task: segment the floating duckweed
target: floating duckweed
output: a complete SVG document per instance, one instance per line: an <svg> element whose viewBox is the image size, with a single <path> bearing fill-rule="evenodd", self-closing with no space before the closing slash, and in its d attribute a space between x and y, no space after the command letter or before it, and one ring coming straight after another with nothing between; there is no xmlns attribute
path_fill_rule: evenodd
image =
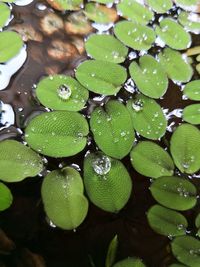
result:
<svg viewBox="0 0 200 267"><path fill-rule="evenodd" d="M96 173L100 175L105 175L109 172L111 168L111 164L110 159L106 156L102 155L102 157L96 158L92 163L93 168Z"/></svg>

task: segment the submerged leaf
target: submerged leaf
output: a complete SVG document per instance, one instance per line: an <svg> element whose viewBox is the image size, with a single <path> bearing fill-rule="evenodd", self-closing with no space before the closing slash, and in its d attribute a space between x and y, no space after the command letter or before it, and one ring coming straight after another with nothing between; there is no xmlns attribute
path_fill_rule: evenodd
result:
<svg viewBox="0 0 200 267"><path fill-rule="evenodd" d="M148 5L157 13L165 13L170 9L173 7L173 3L172 0L147 0Z"/></svg>
<svg viewBox="0 0 200 267"><path fill-rule="evenodd" d="M145 267L145 266L141 259L135 258L127 258L125 259L120 261L113 265L113 267Z"/></svg>
<svg viewBox="0 0 200 267"><path fill-rule="evenodd" d="M200 80L193 80L195 81L191 81L191 82L186 84L184 88L184 92L183 90L184 95L186 95L189 99L193 100L200 101Z"/></svg>
<svg viewBox="0 0 200 267"><path fill-rule="evenodd" d="M193 104L191 105L190 105L184 108L183 113L183 120L189 123L197 125L200 124L200 104Z"/></svg>
<svg viewBox="0 0 200 267"><path fill-rule="evenodd" d="M9 9L8 5L5 4L0 2L0 15L1 13L0 20L0 28L4 27L10 16L10 7Z"/></svg>
<svg viewBox="0 0 200 267"><path fill-rule="evenodd" d="M7 186L2 183L0 183L0 211L3 211L10 207L12 203L13 199L13 198L12 194L10 190Z"/></svg>
<svg viewBox="0 0 200 267"><path fill-rule="evenodd" d="M117 254L118 242L118 238L116 234L115 236L110 243L109 246L107 254L106 259L105 267L112 267L115 261L115 259Z"/></svg>
<svg viewBox="0 0 200 267"><path fill-rule="evenodd" d="M47 0L47 1L54 9L62 11L69 10L79 10L81 6L83 3L83 1L81 0L52 0L54 1L50 0Z"/></svg>

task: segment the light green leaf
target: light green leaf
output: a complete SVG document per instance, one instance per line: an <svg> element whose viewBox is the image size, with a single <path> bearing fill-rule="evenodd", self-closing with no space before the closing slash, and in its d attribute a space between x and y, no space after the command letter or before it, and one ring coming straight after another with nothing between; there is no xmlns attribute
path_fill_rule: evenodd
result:
<svg viewBox="0 0 200 267"><path fill-rule="evenodd" d="M199 15L195 13L190 13L182 11L179 15L178 18L179 23L183 25L186 30L196 33L199 33L200 31L200 26Z"/></svg>
<svg viewBox="0 0 200 267"><path fill-rule="evenodd" d="M165 48L163 52L161 52L158 56L159 61L162 65L166 72L169 78L175 82L189 82L193 74L193 70L189 63L186 62L180 53L169 48Z"/></svg>
<svg viewBox="0 0 200 267"><path fill-rule="evenodd" d="M8 20L10 16L10 7L9 9L8 5L5 4L0 2L0 15L1 13L0 18L0 28L4 27L5 24Z"/></svg>
<svg viewBox="0 0 200 267"><path fill-rule="evenodd" d="M130 154L131 160L131 162L135 170L139 173L145 176L154 178L158 178L162 176L169 176L173 175L174 169L174 165L172 160L169 154L161 147L155 143L154 142L146 141L141 141L133 148Z"/></svg>
<svg viewBox="0 0 200 267"><path fill-rule="evenodd" d="M169 208L182 211L187 210L192 208L196 205L197 199L196 194L197 192L195 186L189 181L183 178L173 176L171 177L166 177L164 176L154 181L150 187L150 190L153 196L158 203Z"/></svg>
<svg viewBox="0 0 200 267"><path fill-rule="evenodd" d="M179 236L186 235L186 229L188 225L186 218L180 213L161 206L159 205L153 205L148 211L147 215L148 221L152 229L156 232L162 235L169 236Z"/></svg>
<svg viewBox="0 0 200 267"><path fill-rule="evenodd" d="M186 265L192 267L199 267L200 259L200 241L191 236L183 236L181 237L177 237L171 242L172 251L177 260Z"/></svg>
<svg viewBox="0 0 200 267"><path fill-rule="evenodd" d="M105 267L112 267L115 261L115 259L117 254L118 242L118 238L116 234L115 236L110 243L109 246L107 254L106 259Z"/></svg>
<svg viewBox="0 0 200 267"><path fill-rule="evenodd" d="M173 3L172 0L147 0L147 4L157 13L165 13L170 9L173 7Z"/></svg>
<svg viewBox="0 0 200 267"><path fill-rule="evenodd" d="M124 83L127 77L127 74L125 68L121 66L114 63L97 60L88 60L79 65L76 72L76 77L81 84L89 90L97 94L112 95L116 94L120 89L122 84Z"/></svg>
<svg viewBox="0 0 200 267"><path fill-rule="evenodd" d="M200 132L196 127L189 124L183 124L179 126L178 126L176 130L174 132L171 138L170 143L170 150L175 164L181 172L190 174L194 173L200 169Z"/></svg>
<svg viewBox="0 0 200 267"><path fill-rule="evenodd" d="M200 124L200 104L193 104L191 105L190 105L184 108L183 113L183 120L189 123L196 125Z"/></svg>
<svg viewBox="0 0 200 267"><path fill-rule="evenodd" d="M187 11L189 11L198 12L198 8L199 0L175 0L173 1L177 4L176 5Z"/></svg>
<svg viewBox="0 0 200 267"><path fill-rule="evenodd" d="M110 212L117 212L125 206L129 199L132 189L132 182L128 172L124 166L119 160L113 159L101 153L96 154L89 154L84 160L84 182L86 191L88 196L92 203L104 210Z"/></svg>
<svg viewBox="0 0 200 267"><path fill-rule="evenodd" d="M135 258L127 258L123 260L118 262L117 263L112 266L114 267L145 267L145 266L141 259Z"/></svg>
<svg viewBox="0 0 200 267"><path fill-rule="evenodd" d="M199 213L196 218L195 221L195 226L196 226L198 230L196 235L199 237L200 237L200 213Z"/></svg>
<svg viewBox="0 0 200 267"><path fill-rule="evenodd" d="M66 167L61 170L57 170L53 171L46 176L43 181L41 192L45 210L50 220L57 226L64 229L69 230L75 229L77 227L82 223L86 216L88 211L88 202L86 198L83 194L83 183L79 173L74 169L70 167Z"/></svg>
<svg viewBox="0 0 200 267"><path fill-rule="evenodd" d="M47 2L51 4L51 6L58 10L62 11L69 10L79 10L81 6L83 3L83 1L81 0L57 0L51 1L53 0L47 0Z"/></svg>
<svg viewBox="0 0 200 267"><path fill-rule="evenodd" d="M7 186L2 183L0 183L0 211L3 211L10 207L12 203L13 199L13 198L12 194L10 190Z"/></svg>
<svg viewBox="0 0 200 267"><path fill-rule="evenodd" d="M40 173L43 169L43 165L41 157L36 153L32 150L19 142L12 140L6 140L0 142L0 170L1 168L0 176L0 180L7 182L17 182L22 180L28 177L33 177Z"/></svg>
<svg viewBox="0 0 200 267"><path fill-rule="evenodd" d="M135 129L140 135L149 139L155 140L160 138L161 137L165 134L167 125L167 121L161 108L159 104L157 104L155 100L149 98L143 95L139 94L134 100L129 100L127 103L127 107L133 119L133 125Z"/></svg>
<svg viewBox="0 0 200 267"><path fill-rule="evenodd" d="M125 106L121 103L112 99L111 101L107 102L105 106L96 108L93 112L91 116L90 124L91 130L94 136L94 139L100 149L106 154L112 157L120 159L126 156L130 151L134 142L135 135L131 116Z"/></svg>
<svg viewBox="0 0 200 267"><path fill-rule="evenodd" d="M94 58L94 59L106 61L116 63L120 63L124 61L128 52L128 48L124 46L121 42L111 35L101 34L103 35L96 34L92 34L85 43L85 47L88 55Z"/></svg>
<svg viewBox="0 0 200 267"><path fill-rule="evenodd" d="M191 82L186 84L184 88L184 92L183 90L184 95L186 95L189 99L193 100L200 101L200 80L193 80L195 81L191 81Z"/></svg>
<svg viewBox="0 0 200 267"><path fill-rule="evenodd" d="M46 112L37 116L31 120L27 127L25 131L25 138L28 144L35 150L42 154L53 157L66 157L74 155L78 153L83 150L86 145L87 141L86 135L87 137L89 130L88 124L85 118L80 114L76 112L64 111L54 111L52 112Z"/></svg>
<svg viewBox="0 0 200 267"><path fill-rule="evenodd" d="M145 55L145 56L139 58L139 64L133 61L130 66L129 69L132 78L136 84L139 90L145 95L154 98L159 98L164 95L167 90L168 84L168 78L160 64L153 57L149 55Z"/></svg>
<svg viewBox="0 0 200 267"><path fill-rule="evenodd" d="M116 36L121 42L130 47L136 50L147 50L151 48L152 44L155 40L156 36L153 30L149 27L143 25L128 21L121 21L116 24L114 28L114 32Z"/></svg>

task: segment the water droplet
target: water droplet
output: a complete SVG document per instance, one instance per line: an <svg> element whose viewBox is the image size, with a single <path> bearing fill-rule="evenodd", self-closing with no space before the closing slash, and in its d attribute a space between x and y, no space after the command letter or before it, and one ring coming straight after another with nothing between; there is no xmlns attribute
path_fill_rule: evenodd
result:
<svg viewBox="0 0 200 267"><path fill-rule="evenodd" d="M141 111L143 108L143 104L142 100L136 100L136 101L132 103L132 108L137 112Z"/></svg>
<svg viewBox="0 0 200 267"><path fill-rule="evenodd" d="M72 93L70 88L65 84L61 85L60 85L57 91L59 97L63 100L68 100L71 95L71 93Z"/></svg>
<svg viewBox="0 0 200 267"><path fill-rule="evenodd" d="M92 166L95 172L100 175L105 175L110 171L111 167L111 163L110 159L106 156L102 156L98 158L93 161Z"/></svg>

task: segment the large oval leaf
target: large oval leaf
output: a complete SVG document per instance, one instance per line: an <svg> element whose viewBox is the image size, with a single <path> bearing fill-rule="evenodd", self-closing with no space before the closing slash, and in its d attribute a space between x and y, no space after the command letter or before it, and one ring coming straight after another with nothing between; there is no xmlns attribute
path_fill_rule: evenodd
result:
<svg viewBox="0 0 200 267"><path fill-rule="evenodd" d="M136 171L145 176L154 178L158 178L162 176L169 176L173 175L174 169L174 165L172 160L170 156L165 150L155 143L148 141L141 141L133 148L130 154L131 158L131 162Z"/></svg>
<svg viewBox="0 0 200 267"><path fill-rule="evenodd" d="M154 181L150 188L151 193L158 203L172 209L179 210L187 210L195 206L195 205L197 201L196 192L197 194L196 189L194 185L192 183L185 179L178 177L162 177Z"/></svg>
<svg viewBox="0 0 200 267"><path fill-rule="evenodd" d="M179 261L182 263L186 264L187 266L194 267L199 267L200 259L200 241L191 236L181 236L183 237L178 237L173 240L171 244L173 254L177 259Z"/></svg>
<svg viewBox="0 0 200 267"><path fill-rule="evenodd" d="M10 10L8 6L8 5L5 4L0 2L0 15L1 13L0 20L0 28L2 28L8 20L10 16Z"/></svg>
<svg viewBox="0 0 200 267"><path fill-rule="evenodd" d="M95 34L89 37L85 44L85 47L88 54L89 55L94 58L98 60L101 60L116 63L120 63L124 61L128 52L128 50L126 46L125 46L118 40L114 37L110 35L102 34L103 35Z"/></svg>
<svg viewBox="0 0 200 267"><path fill-rule="evenodd" d="M74 79L70 77L62 75L57 75L53 76L47 77L43 79L38 83L36 91L36 94L39 100L44 106L57 110L62 110L77 111L82 109L87 101L87 100L89 96L88 90L81 85Z"/></svg>
<svg viewBox="0 0 200 267"><path fill-rule="evenodd" d="M25 146L19 142L12 140L6 140L0 142L0 152L1 150L0 157L0 180L7 182L17 182L22 180L26 178L27 177L33 177L40 173L42 171L43 167L42 159L39 155L29 148Z"/></svg>
<svg viewBox="0 0 200 267"><path fill-rule="evenodd" d="M132 184L131 179L128 172L124 166L120 161L113 159L101 153L96 154L90 154L85 158L84 163L84 182L86 191L92 203L104 210L110 212L117 212L123 208L127 202L130 196L132 188Z"/></svg>
<svg viewBox="0 0 200 267"><path fill-rule="evenodd" d="M160 106L156 102L156 101L147 97L143 95L137 95L135 99L133 100L129 100L127 104L127 107L133 119L133 125L135 129L140 135L149 139L153 139L154 140L158 139L164 135L166 130L167 125L167 121Z"/></svg>
<svg viewBox="0 0 200 267"><path fill-rule="evenodd" d="M164 95L167 89L168 85L168 78L160 64L151 56L149 54L139 58L139 64L135 63L137 62L132 62L129 68L130 73L132 78L136 84L139 90L145 95L154 98L159 98Z"/></svg>
<svg viewBox="0 0 200 267"><path fill-rule="evenodd" d="M186 95L189 99L193 100L200 101L200 80L193 80L195 81L191 81L191 82L186 84L184 88L184 95Z"/></svg>
<svg viewBox="0 0 200 267"><path fill-rule="evenodd" d="M145 267L145 266L141 259L135 258L129 258L122 260L113 265L113 267Z"/></svg>
<svg viewBox="0 0 200 267"><path fill-rule="evenodd" d="M81 84L91 91L99 94L110 95L116 94L120 89L122 84L124 83L127 77L126 69L121 66L114 63L97 60L88 60L79 65L76 72L76 77Z"/></svg>
<svg viewBox="0 0 200 267"><path fill-rule="evenodd" d="M133 125L131 116L125 106L121 103L117 101L111 100L103 107L99 107L95 109L91 116L90 125L92 131L94 136L95 141L100 149L106 154L113 157L120 159L127 155L130 151L132 147L135 138Z"/></svg>
<svg viewBox="0 0 200 267"><path fill-rule="evenodd" d="M0 183L0 211L3 211L11 206L13 199L13 198L12 194L10 190L7 186L2 183Z"/></svg>
<svg viewBox="0 0 200 267"><path fill-rule="evenodd" d="M181 172L191 174L199 170L200 168L200 132L196 127L189 124L182 124L176 129L171 138L170 143L170 148L173 159L175 164Z"/></svg>
<svg viewBox="0 0 200 267"><path fill-rule="evenodd" d="M35 150L42 154L54 157L65 157L74 155L78 153L83 150L85 146L87 141L86 137L89 131L88 124L85 118L80 114L75 112L63 111L56 111L52 112L47 112L39 115L32 119L28 125L25 131L25 138L28 144Z"/></svg>
<svg viewBox="0 0 200 267"><path fill-rule="evenodd" d="M156 37L154 31L149 27L136 23L135 23L128 21L121 21L123 22L119 22L115 25L114 32L117 38L126 45L136 50L147 50L151 47L153 42L154 42Z"/></svg>
<svg viewBox="0 0 200 267"><path fill-rule="evenodd" d="M157 13L165 13L170 9L171 9L173 5L172 0L147 0L148 5Z"/></svg>
<svg viewBox="0 0 200 267"><path fill-rule="evenodd" d="M155 205L149 209L147 215L148 221L152 229L156 232L162 235L171 236L181 236L186 234L186 229L188 225L186 218L180 213L161 206L159 205Z"/></svg>
<svg viewBox="0 0 200 267"><path fill-rule="evenodd" d="M200 124L200 104L192 104L194 105L190 105L184 108L183 113L183 120L189 123L197 125Z"/></svg>
<svg viewBox="0 0 200 267"><path fill-rule="evenodd" d="M57 170L53 171L47 175L44 179L42 186L41 192L45 210L50 220L56 225L64 229L70 230L74 229L80 225L86 217L88 209L88 202L83 193L83 183L79 173L71 167L66 167L61 170Z"/></svg>

